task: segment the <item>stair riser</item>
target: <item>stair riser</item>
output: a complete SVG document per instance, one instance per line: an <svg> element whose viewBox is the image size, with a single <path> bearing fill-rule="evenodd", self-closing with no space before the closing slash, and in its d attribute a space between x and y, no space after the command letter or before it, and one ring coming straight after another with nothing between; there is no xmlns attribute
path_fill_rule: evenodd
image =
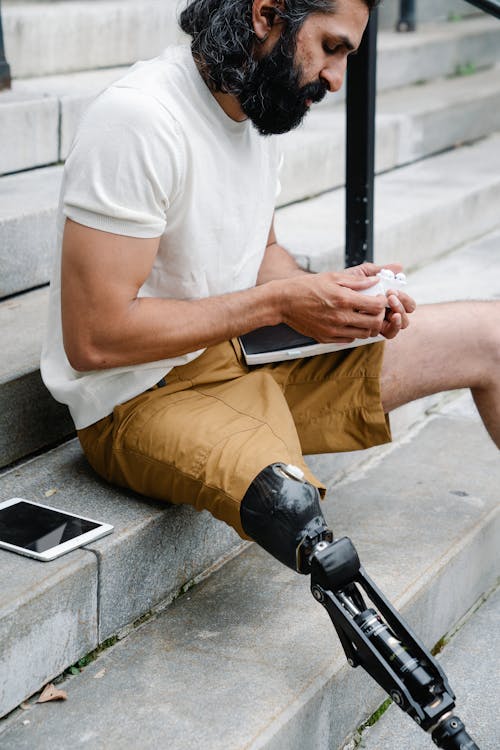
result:
<svg viewBox="0 0 500 750"><path fill-rule="evenodd" d="M40 372L38 370L24 376L0 385L0 468L8 465L25 456L63 441L74 434L74 426L66 406L58 403L51 398L41 380Z"/></svg>
<svg viewBox="0 0 500 750"><path fill-rule="evenodd" d="M0 557L3 578L10 576L21 581L27 574L32 573L34 595L11 603L11 610L0 614L0 642L2 646L0 678L0 717L11 711L27 697L51 680L84 655L95 649L98 644L97 615L95 605L98 587L97 580L97 559L89 552L75 552L57 562L43 563L2 551Z"/></svg>
<svg viewBox="0 0 500 750"><path fill-rule="evenodd" d="M182 36L176 22L175 3L142 0L140 4L129 2L60 3L52 5L5 6L2 11L6 54L14 78L22 78L129 64L137 60L150 58L170 44L176 43Z"/></svg>

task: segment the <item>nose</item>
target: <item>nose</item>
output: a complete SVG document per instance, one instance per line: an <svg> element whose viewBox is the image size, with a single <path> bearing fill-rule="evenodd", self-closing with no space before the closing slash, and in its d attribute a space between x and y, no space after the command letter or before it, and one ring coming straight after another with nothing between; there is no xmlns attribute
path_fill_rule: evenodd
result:
<svg viewBox="0 0 500 750"><path fill-rule="evenodd" d="M346 72L347 62L347 57L342 60L333 61L324 67L320 74L320 79L327 85L329 92L337 92L342 86Z"/></svg>

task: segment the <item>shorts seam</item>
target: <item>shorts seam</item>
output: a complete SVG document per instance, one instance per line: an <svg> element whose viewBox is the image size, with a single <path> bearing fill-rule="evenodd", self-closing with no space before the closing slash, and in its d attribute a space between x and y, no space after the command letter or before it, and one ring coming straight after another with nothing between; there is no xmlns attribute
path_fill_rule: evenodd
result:
<svg viewBox="0 0 500 750"><path fill-rule="evenodd" d="M256 417L245 412L237 409L233 406L220 397L210 394L206 393L200 389L194 389L197 393L198 392L207 397L213 398L226 406L231 409L238 414L254 420L261 426L267 426L271 433L276 439L281 441L284 446L288 449L287 445L283 438L277 434L268 422L261 418Z"/></svg>

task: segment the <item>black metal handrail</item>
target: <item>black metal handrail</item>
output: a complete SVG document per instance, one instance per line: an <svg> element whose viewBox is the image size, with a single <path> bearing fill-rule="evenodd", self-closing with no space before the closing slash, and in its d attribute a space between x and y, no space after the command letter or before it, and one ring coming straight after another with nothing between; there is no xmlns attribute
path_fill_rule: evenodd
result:
<svg viewBox="0 0 500 750"><path fill-rule="evenodd" d="M473 5L486 13L494 16L500 19L500 0L466 0L468 3Z"/></svg>
<svg viewBox="0 0 500 750"><path fill-rule="evenodd" d="M346 265L351 266L369 260L373 260L374 178L375 150L375 117L378 10L373 10L357 55L349 59L346 98Z"/></svg>
<svg viewBox="0 0 500 750"><path fill-rule="evenodd" d="M0 90L7 89L11 88L11 77L10 68L7 62L5 55L3 36L2 16L1 11L1 0L0 1Z"/></svg>
<svg viewBox="0 0 500 750"><path fill-rule="evenodd" d="M346 196L345 261L346 267L374 259L373 229L374 217L375 132L377 39L378 11L373 10L357 56L349 58L347 81L346 108L347 131L346 146ZM500 0L466 0L471 4L491 15L500 18Z"/></svg>

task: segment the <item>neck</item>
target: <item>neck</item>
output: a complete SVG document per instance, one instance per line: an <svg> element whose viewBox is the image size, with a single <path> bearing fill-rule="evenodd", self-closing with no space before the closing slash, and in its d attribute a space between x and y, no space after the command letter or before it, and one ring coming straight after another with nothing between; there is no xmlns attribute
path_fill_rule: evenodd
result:
<svg viewBox="0 0 500 750"><path fill-rule="evenodd" d="M237 98L233 95L211 90L207 83L207 76L201 59L194 55L194 61L207 87L227 116L237 122L241 122L247 119L247 118L243 111Z"/></svg>
<svg viewBox="0 0 500 750"><path fill-rule="evenodd" d="M247 118L243 111L237 98L232 95L219 92L211 92L216 100L228 117L237 122L241 122L247 119Z"/></svg>

